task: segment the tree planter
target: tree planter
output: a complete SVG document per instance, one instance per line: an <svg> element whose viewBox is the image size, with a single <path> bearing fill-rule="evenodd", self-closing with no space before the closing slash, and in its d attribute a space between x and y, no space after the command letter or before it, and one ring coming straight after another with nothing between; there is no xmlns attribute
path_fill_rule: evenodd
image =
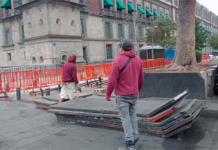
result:
<svg viewBox="0 0 218 150"><path fill-rule="evenodd" d="M145 73L144 75L145 79L143 87L141 92L140 95L141 98L152 97L156 97L169 98L175 96L176 94L181 92L187 89L189 90L189 94L188 98L190 98L207 99L208 97L213 95L213 90L214 74L214 70L208 70L210 71L192 72L181 72L183 73L175 72L169 72L163 73L165 72L151 73Z"/></svg>

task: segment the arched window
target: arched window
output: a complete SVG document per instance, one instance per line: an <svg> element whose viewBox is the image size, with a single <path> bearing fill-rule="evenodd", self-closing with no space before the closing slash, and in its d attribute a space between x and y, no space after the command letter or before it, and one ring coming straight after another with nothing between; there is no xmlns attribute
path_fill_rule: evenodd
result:
<svg viewBox="0 0 218 150"><path fill-rule="evenodd" d="M61 24L61 22L60 18L57 18L56 20L56 24Z"/></svg>
<svg viewBox="0 0 218 150"><path fill-rule="evenodd" d="M39 21L39 25L43 25L43 19L40 19Z"/></svg>
<svg viewBox="0 0 218 150"><path fill-rule="evenodd" d="M36 63L37 59L36 61L36 57L32 57L32 62L33 64Z"/></svg>
<svg viewBox="0 0 218 150"><path fill-rule="evenodd" d="M39 61L41 63L45 62L44 61L44 60L43 56L40 56Z"/></svg>
<svg viewBox="0 0 218 150"><path fill-rule="evenodd" d="M62 61L66 61L67 60L67 56L66 55L62 55L62 59L61 57Z"/></svg>
<svg viewBox="0 0 218 150"><path fill-rule="evenodd" d="M73 19L71 22L71 26L75 26L75 21Z"/></svg>
<svg viewBox="0 0 218 150"><path fill-rule="evenodd" d="M30 29L32 26L31 22L28 22L28 25Z"/></svg>

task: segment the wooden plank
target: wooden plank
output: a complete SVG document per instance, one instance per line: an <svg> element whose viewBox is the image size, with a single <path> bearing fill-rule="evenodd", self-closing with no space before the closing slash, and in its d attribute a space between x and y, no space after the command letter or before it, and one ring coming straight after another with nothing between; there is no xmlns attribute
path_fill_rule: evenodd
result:
<svg viewBox="0 0 218 150"><path fill-rule="evenodd" d="M57 104L58 103L54 101L50 101L42 99L38 99L33 101L36 105L36 108L41 109L45 109L46 110L50 109L50 106L53 105Z"/></svg>

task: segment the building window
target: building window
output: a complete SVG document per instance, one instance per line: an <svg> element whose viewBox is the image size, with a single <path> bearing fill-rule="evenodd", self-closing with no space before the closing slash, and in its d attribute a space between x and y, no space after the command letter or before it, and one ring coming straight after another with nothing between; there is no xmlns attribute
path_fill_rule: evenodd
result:
<svg viewBox="0 0 218 150"><path fill-rule="evenodd" d="M7 61L12 61L12 57L11 53L7 53Z"/></svg>
<svg viewBox="0 0 218 150"><path fill-rule="evenodd" d="M6 46L9 45L13 44L12 36L12 32L10 28L6 28L8 29L5 29L4 34L4 43Z"/></svg>
<svg viewBox="0 0 218 150"><path fill-rule="evenodd" d="M107 44L106 47L106 59L112 59L113 56L112 51L112 44Z"/></svg>
<svg viewBox="0 0 218 150"><path fill-rule="evenodd" d="M58 17L56 20L56 24L61 24L61 21Z"/></svg>
<svg viewBox="0 0 218 150"><path fill-rule="evenodd" d="M81 35L86 36L87 34L87 29L86 20L83 18L80 19L81 25Z"/></svg>
<svg viewBox="0 0 218 150"><path fill-rule="evenodd" d="M145 4L146 6L145 7L151 8L151 3L147 2Z"/></svg>
<svg viewBox="0 0 218 150"><path fill-rule="evenodd" d="M174 0L174 3L177 7L179 5L179 1L178 0Z"/></svg>
<svg viewBox="0 0 218 150"><path fill-rule="evenodd" d="M71 22L71 26L75 26L75 21L73 19Z"/></svg>
<svg viewBox="0 0 218 150"><path fill-rule="evenodd" d="M118 24L118 37L119 39L123 39L125 37L124 34L124 25L122 24Z"/></svg>
<svg viewBox="0 0 218 150"><path fill-rule="evenodd" d="M45 62L44 61L44 60L43 56L40 56L39 61L41 63Z"/></svg>
<svg viewBox="0 0 218 150"><path fill-rule="evenodd" d="M166 15L170 15L170 13L168 9L165 9L165 13Z"/></svg>
<svg viewBox="0 0 218 150"><path fill-rule="evenodd" d="M24 51L24 58L26 61L26 51Z"/></svg>
<svg viewBox="0 0 218 150"><path fill-rule="evenodd" d="M32 26L31 22L28 23L29 28L33 27Z"/></svg>
<svg viewBox="0 0 218 150"><path fill-rule="evenodd" d="M33 64L36 63L37 59L36 61L36 57L32 57L32 62Z"/></svg>
<svg viewBox="0 0 218 150"><path fill-rule="evenodd" d="M25 39L24 26L21 22L19 25L19 32L20 38L20 42L23 43Z"/></svg>
<svg viewBox="0 0 218 150"><path fill-rule="evenodd" d="M160 13L164 13L164 8L163 7L159 7L159 11Z"/></svg>
<svg viewBox="0 0 218 150"><path fill-rule="evenodd" d="M139 26L138 29L138 39L143 39L144 35L144 31L142 26Z"/></svg>
<svg viewBox="0 0 218 150"><path fill-rule="evenodd" d="M43 25L44 23L43 24L43 19L40 19L39 21L39 25Z"/></svg>
<svg viewBox="0 0 218 150"><path fill-rule="evenodd" d="M113 38L112 24L111 22L105 22L105 37L108 38Z"/></svg>
<svg viewBox="0 0 218 150"><path fill-rule="evenodd" d="M62 55L61 59L63 63L64 62L67 60L67 55Z"/></svg>
<svg viewBox="0 0 218 150"><path fill-rule="evenodd" d="M134 35L134 29L132 24L129 24L129 28L128 26L129 30L128 28L129 34L129 39L133 39Z"/></svg>
<svg viewBox="0 0 218 150"><path fill-rule="evenodd" d="M158 7L156 7L158 6L153 4L152 7L153 11L155 8L157 10Z"/></svg>

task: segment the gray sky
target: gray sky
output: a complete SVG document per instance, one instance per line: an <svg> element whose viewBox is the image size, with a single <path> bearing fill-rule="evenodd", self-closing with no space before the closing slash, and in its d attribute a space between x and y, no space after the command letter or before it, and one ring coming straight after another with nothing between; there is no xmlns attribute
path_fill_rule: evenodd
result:
<svg viewBox="0 0 218 150"><path fill-rule="evenodd" d="M203 5L211 11L215 13L217 16L218 14L218 0L197 0L199 3Z"/></svg>

